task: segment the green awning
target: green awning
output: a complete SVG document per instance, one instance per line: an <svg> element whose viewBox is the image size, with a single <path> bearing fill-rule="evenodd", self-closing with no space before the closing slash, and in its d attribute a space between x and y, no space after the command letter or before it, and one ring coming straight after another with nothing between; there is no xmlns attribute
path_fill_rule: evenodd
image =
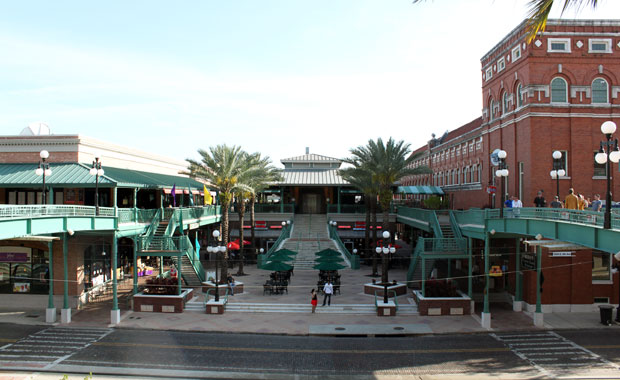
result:
<svg viewBox="0 0 620 380"><path fill-rule="evenodd" d="M434 194L439 195L444 195L443 190L438 186L399 186L396 193L405 194L426 194L430 195Z"/></svg>
<svg viewBox="0 0 620 380"><path fill-rule="evenodd" d="M95 187L96 177L89 173L90 167L77 163L50 163L51 174L46 176L46 185L57 187ZM35 170L39 167L38 163L24 163L20 164L0 164L0 187L10 188L21 187L42 187L43 177L36 175ZM104 175L99 177L99 187L114 187L116 182Z"/></svg>
<svg viewBox="0 0 620 380"><path fill-rule="evenodd" d="M187 190L189 186L193 190L203 191L203 183L197 181L186 177L155 173L109 167L104 167L105 175L115 181L118 187L141 188L171 188L175 184L177 190Z"/></svg>

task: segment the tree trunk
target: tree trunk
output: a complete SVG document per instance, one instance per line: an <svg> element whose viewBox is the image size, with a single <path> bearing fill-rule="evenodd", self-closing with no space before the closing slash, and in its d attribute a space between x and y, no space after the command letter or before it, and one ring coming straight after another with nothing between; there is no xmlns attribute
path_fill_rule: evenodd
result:
<svg viewBox="0 0 620 380"><path fill-rule="evenodd" d="M370 227L370 217L371 213L370 208L370 203L368 195L367 194L364 196L365 200L365 221L364 242L364 251L366 255L369 251Z"/></svg>
<svg viewBox="0 0 620 380"><path fill-rule="evenodd" d="M241 276L246 275L243 271L244 261L244 226L245 204L245 199L241 195L239 203L239 242L240 240L239 247L240 245L239 254L239 267L238 271L236 275Z"/></svg>
<svg viewBox="0 0 620 380"><path fill-rule="evenodd" d="M250 213L251 235L251 244L253 250L254 248L254 253L256 253L255 231L255 205L256 199L254 195L251 198L250 203Z"/></svg>
<svg viewBox="0 0 620 380"><path fill-rule="evenodd" d="M377 262L377 254L375 249L377 245L376 230L377 221L376 206L377 202L376 201L376 197L374 194L370 200L371 212L372 239L372 276L377 276L378 263Z"/></svg>
<svg viewBox="0 0 620 380"><path fill-rule="evenodd" d="M222 209L222 219L221 221L222 229L221 235L223 244L226 248L228 244L229 218L229 207L230 205L227 201L225 204L223 201L221 205ZM220 258L221 268L220 277L219 281L226 281L228 274L228 249L222 254L218 253Z"/></svg>

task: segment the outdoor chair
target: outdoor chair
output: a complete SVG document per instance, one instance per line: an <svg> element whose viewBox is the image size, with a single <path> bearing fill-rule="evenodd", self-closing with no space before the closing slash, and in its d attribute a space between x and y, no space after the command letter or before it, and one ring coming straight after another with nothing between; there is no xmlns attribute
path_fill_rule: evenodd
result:
<svg viewBox="0 0 620 380"><path fill-rule="evenodd" d="M263 286L263 294L264 296L267 292L270 295L274 294L273 293L272 285L268 283L265 283Z"/></svg>

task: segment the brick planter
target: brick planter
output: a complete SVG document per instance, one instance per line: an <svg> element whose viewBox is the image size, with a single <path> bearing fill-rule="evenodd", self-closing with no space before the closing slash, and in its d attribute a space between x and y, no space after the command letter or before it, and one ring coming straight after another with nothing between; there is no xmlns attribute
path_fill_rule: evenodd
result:
<svg viewBox="0 0 620 380"><path fill-rule="evenodd" d="M419 315L427 316L440 315L462 315L471 314L471 307L472 299L459 291L460 297L423 297L421 291L415 290L412 295L418 306Z"/></svg>
<svg viewBox="0 0 620 380"><path fill-rule="evenodd" d="M207 282L202 282L202 292L206 294L206 292L210 289L215 289L215 283L214 283L210 281L205 281ZM234 290L235 294L240 294L244 292L244 284L241 282L235 281L235 285ZM218 287L218 292L220 296L221 296L225 295L227 288L228 290L228 285L226 284L219 284ZM214 295L215 293L213 290L210 294Z"/></svg>
<svg viewBox="0 0 620 380"><path fill-rule="evenodd" d="M368 283L364 285L364 293L370 295L374 296L376 291L377 296L382 297L384 296L384 286L378 284ZM393 297L393 293L390 291L395 291L397 296L405 295L407 292L407 288L405 284L397 283L396 284L390 283L391 285L388 286L388 297Z"/></svg>
<svg viewBox="0 0 620 380"><path fill-rule="evenodd" d="M185 303L193 297L193 289L182 289L181 295L154 295L139 293L133 296L133 310L137 312L157 312L178 313L182 313L184 308Z"/></svg>

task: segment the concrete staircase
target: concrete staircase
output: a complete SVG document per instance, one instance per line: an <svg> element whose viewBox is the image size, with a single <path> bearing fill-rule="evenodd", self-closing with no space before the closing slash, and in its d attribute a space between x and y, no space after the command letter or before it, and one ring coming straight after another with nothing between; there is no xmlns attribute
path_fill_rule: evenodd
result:
<svg viewBox="0 0 620 380"><path fill-rule="evenodd" d="M311 305L307 304L278 304L256 303L229 303L226 306L226 312L265 313L302 313L304 314L311 313ZM332 306L328 306L322 307L320 303L316 309L316 313L327 314L376 314L376 310L374 304L334 304L332 298ZM399 306L398 315L419 315L417 305L413 304L404 304ZM204 313L205 311L202 302L193 301L186 304L185 310Z"/></svg>
<svg viewBox="0 0 620 380"><path fill-rule="evenodd" d="M323 214L296 214L294 220L294 228L291 237L284 242L283 248L289 249L298 253L294 265L295 271L302 270L314 270L312 266L316 265L315 260L316 258L315 253L321 250L329 248L338 250L334 242L329 237L327 227L327 216Z"/></svg>
<svg viewBox="0 0 620 380"><path fill-rule="evenodd" d="M195 287L201 287L202 283L190 261L190 259L185 255L181 255L181 271L182 277L185 281L186 286L197 288ZM178 269L178 264L175 256L172 259L177 267Z"/></svg>

